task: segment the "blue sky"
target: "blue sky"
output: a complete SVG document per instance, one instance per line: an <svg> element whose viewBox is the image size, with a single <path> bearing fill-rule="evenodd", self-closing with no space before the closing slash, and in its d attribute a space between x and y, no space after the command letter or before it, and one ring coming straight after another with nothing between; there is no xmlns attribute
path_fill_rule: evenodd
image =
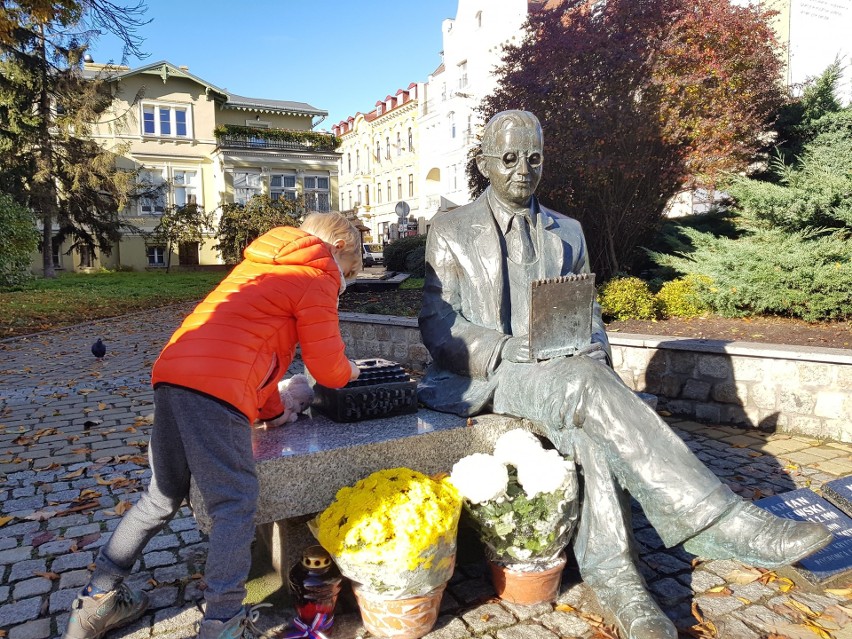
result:
<svg viewBox="0 0 852 639"><path fill-rule="evenodd" d="M371 111L376 101L413 82L422 81L440 64L441 24L444 18L455 18L458 0L253 0L246 2L215 0L148 0L146 17L153 21L138 31L144 38L142 50L150 54L145 60L128 59L131 68L164 59L175 64L189 66L190 72L217 86L243 96L305 102L329 112L329 117L317 127L322 130L357 112ZM103 35L89 51L96 62L121 61L121 48L117 39Z"/></svg>

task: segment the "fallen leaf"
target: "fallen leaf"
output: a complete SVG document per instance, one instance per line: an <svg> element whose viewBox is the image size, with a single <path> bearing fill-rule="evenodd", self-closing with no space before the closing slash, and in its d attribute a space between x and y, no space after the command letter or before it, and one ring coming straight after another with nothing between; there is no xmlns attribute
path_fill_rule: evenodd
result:
<svg viewBox="0 0 852 639"><path fill-rule="evenodd" d="M825 590L825 592L834 595L846 598L852 598L852 588L836 589L830 588Z"/></svg>
<svg viewBox="0 0 852 639"><path fill-rule="evenodd" d="M57 515L59 511L45 511L36 511L22 518L33 521L45 521Z"/></svg>
<svg viewBox="0 0 852 639"><path fill-rule="evenodd" d="M573 613L577 611L575 608L567 604L559 604L555 606L555 610L559 612Z"/></svg>
<svg viewBox="0 0 852 639"><path fill-rule="evenodd" d="M33 575L45 578L52 581L60 578L60 575L54 572L34 572Z"/></svg>
<svg viewBox="0 0 852 639"><path fill-rule="evenodd" d="M736 569L732 571L725 576L725 580L732 584L745 585L753 582L761 578L762 573L756 569L745 567L740 569Z"/></svg>
<svg viewBox="0 0 852 639"><path fill-rule="evenodd" d="M0 517L0 527L4 526L15 518L8 516L2 516L4 517Z"/></svg>
<svg viewBox="0 0 852 639"><path fill-rule="evenodd" d="M115 507L114 509L117 515L121 516L125 514L129 510L131 509L133 504L127 501L120 501Z"/></svg>
<svg viewBox="0 0 852 639"><path fill-rule="evenodd" d="M85 467L82 467L77 470L69 473L63 476L62 479L71 479L79 477L85 473Z"/></svg>
<svg viewBox="0 0 852 639"><path fill-rule="evenodd" d="M107 404L103 402L99 402L98 405L99 410L106 410L108 406L107 405Z"/></svg>

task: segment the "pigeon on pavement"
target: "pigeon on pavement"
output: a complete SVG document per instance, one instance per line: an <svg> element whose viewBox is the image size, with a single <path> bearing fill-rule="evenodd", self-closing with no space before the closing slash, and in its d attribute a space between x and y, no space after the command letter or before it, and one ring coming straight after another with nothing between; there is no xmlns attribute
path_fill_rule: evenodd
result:
<svg viewBox="0 0 852 639"><path fill-rule="evenodd" d="M92 354L98 359L103 358L106 352L106 347L103 342L101 338L98 338L96 342L92 345L91 350Z"/></svg>

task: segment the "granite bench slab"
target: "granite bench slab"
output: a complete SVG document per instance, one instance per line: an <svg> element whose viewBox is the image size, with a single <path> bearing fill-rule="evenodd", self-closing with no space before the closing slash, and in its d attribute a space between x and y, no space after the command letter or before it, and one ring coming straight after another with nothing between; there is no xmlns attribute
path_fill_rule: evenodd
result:
<svg viewBox="0 0 852 639"><path fill-rule="evenodd" d="M351 485L377 470L402 466L428 474L449 471L454 463L466 455L476 452L491 452L497 438L506 431L523 425L525 421L514 417L489 414L468 419L421 408L418 413L352 423L337 423L321 415L301 416L298 421L277 429L253 431L253 449L260 491L256 519L258 525L288 520L322 511L330 504L341 487ZM193 482L190 493L192 509L202 531L209 532L210 521L201 496Z"/></svg>

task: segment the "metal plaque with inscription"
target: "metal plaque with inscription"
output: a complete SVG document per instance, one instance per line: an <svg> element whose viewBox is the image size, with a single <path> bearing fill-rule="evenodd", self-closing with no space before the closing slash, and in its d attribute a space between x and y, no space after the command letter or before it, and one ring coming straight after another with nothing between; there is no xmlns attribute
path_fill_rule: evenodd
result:
<svg viewBox="0 0 852 639"><path fill-rule="evenodd" d="M834 534L834 541L824 548L801 560L794 569L812 583L823 584L833 581L840 576L852 574L852 519L830 503L808 488L793 491L757 500L755 504L777 516L793 520L817 522L826 526Z"/></svg>

